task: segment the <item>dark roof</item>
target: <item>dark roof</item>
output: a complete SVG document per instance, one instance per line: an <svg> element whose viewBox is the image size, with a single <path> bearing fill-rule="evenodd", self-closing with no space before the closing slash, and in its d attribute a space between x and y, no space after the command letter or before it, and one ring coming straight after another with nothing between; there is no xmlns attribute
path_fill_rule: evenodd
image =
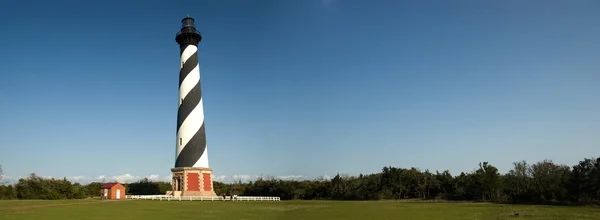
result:
<svg viewBox="0 0 600 220"><path fill-rule="evenodd" d="M118 184L121 185L117 182L113 182L111 183L107 183L102 186L101 189L109 189Z"/></svg>

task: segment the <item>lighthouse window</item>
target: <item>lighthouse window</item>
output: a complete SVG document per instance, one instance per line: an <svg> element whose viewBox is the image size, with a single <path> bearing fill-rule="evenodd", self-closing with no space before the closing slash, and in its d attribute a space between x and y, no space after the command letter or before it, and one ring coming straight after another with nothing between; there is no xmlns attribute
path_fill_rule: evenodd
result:
<svg viewBox="0 0 600 220"><path fill-rule="evenodd" d="M179 138L179 145L183 144L182 143L182 138Z"/></svg>

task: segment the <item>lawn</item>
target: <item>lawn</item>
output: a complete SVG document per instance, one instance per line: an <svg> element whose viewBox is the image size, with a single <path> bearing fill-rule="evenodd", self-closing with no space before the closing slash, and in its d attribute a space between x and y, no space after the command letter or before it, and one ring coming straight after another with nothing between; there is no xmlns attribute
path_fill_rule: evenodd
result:
<svg viewBox="0 0 600 220"><path fill-rule="evenodd" d="M21 220L32 219L56 220L61 219L145 219L254 219L311 219L392 219L396 220L403 219L417 220L422 219L468 220L485 219L542 219L546 220L563 219L567 220L586 219L600 219L600 208L582 207L562 207L488 204L464 203L424 203L381 201L376 202L322 201L239 202L211 201L154 201L132 200L113 202L103 202L96 200L70 200L65 201L0 201L0 220L17 219ZM519 213L518 217L513 213Z"/></svg>
<svg viewBox="0 0 600 220"><path fill-rule="evenodd" d="M0 200L0 211L7 208L13 208L26 207L35 206L52 205L69 204L86 203L93 202L97 202L100 200L94 199L81 199L77 200Z"/></svg>

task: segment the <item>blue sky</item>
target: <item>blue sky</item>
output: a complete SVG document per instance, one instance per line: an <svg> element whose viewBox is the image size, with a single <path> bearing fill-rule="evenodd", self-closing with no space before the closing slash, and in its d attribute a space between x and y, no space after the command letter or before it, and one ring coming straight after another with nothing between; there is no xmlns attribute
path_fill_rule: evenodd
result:
<svg viewBox="0 0 600 220"><path fill-rule="evenodd" d="M600 16L600 1L435 1L283 0L241 1L96 1L56 1L52 3L7 1L0 4L0 163L8 176L14 178L34 172L42 176L65 177L80 181L91 181L99 178L129 180L141 177L168 178L175 159L179 48L174 39L182 18L190 14L203 35L199 51L210 165L218 179L228 180L257 175L318 177L323 175L373 173L388 165L435 170L450 169L454 174L474 169L479 161L488 161L505 173L514 161L551 159L558 163L573 165L583 158L600 156Z"/></svg>

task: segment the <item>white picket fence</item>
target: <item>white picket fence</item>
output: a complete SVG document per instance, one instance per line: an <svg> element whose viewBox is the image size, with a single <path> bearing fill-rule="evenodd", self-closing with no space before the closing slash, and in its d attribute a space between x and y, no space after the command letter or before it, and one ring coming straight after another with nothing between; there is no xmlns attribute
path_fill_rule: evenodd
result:
<svg viewBox="0 0 600 220"><path fill-rule="evenodd" d="M181 196L159 195L125 195L126 199L145 200L158 200L163 201L161 200L172 201L230 201L232 197L228 196L224 198L219 196ZM253 196L239 196L235 197L235 201L280 201L280 197L275 197Z"/></svg>

